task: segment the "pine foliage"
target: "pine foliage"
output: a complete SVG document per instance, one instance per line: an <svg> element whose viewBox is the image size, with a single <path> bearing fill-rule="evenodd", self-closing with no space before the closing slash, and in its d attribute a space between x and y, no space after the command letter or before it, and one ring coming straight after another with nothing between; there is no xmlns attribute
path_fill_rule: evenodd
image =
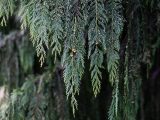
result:
<svg viewBox="0 0 160 120"><path fill-rule="evenodd" d="M101 84L100 80L102 79L101 70L99 69L103 68L102 64L103 62L103 58L106 48L106 37L105 28L107 20L106 14L105 13L104 4L102 0L95 0L92 2L90 1L88 13L91 14L90 16L91 21L89 25L88 38L89 36L89 48L88 57L89 57L91 61L90 66L91 74L92 84L95 97L100 92Z"/></svg>
<svg viewBox="0 0 160 120"><path fill-rule="evenodd" d="M10 96L8 95L8 88L5 88L6 90L6 97L3 102L3 106L0 106L0 111L1 109L0 115L0 119L3 120L51 120L53 119L58 120L57 115L57 111L54 109L59 105L56 105L56 100L54 99L52 99L52 92L50 91L52 86L49 85L53 82L51 76L52 78L51 74L47 73L43 73L45 74L34 77L32 75L27 77L25 81L21 87L13 90ZM58 101L61 101L59 98ZM67 119L67 115L66 118L64 119ZM47 80L46 78L47 76Z"/></svg>
<svg viewBox="0 0 160 120"><path fill-rule="evenodd" d="M85 45L84 32L86 20L88 20L89 29L88 32L88 43L89 49L87 53L90 60L90 67L92 83L94 93L95 97L100 92L102 75L101 70L103 67L103 62L104 56L107 52L108 68L109 76L111 84L115 86L115 95L112 96L115 98L115 110L117 113L118 99L118 73L119 51L119 38L123 25L121 16L119 12L121 8L121 1L115 1L113 0L109 1L108 9L105 9L104 1L100 0L88 1L84 1L78 0L74 1L70 0L66 1L60 0L48 1L28 0L30 1L22 0L20 2L19 16L21 17L22 25L22 29L27 28L29 29L30 34L33 44L36 48L37 54L42 65L46 56L46 50L51 47L56 60L57 56L61 54L62 45L60 44L64 43L64 48L63 53L62 62L64 69L64 80L66 87L66 91L67 97L71 97L71 105L73 109L74 114L78 104L76 99L76 95L79 94L80 86L80 81L83 77L84 69ZM6 11L8 12L13 12L11 4L6 4L11 8ZM2 5L6 6L4 3ZM1 16L5 15L3 13Z"/></svg>
<svg viewBox="0 0 160 120"><path fill-rule="evenodd" d="M6 23L8 19L13 13L15 9L15 0L1 0L0 3L0 25L3 25L1 26L6 25Z"/></svg>
<svg viewBox="0 0 160 120"><path fill-rule="evenodd" d="M27 28L25 27L29 27L31 38L31 39L33 43L36 47L37 55L40 59L39 59L41 63L41 67L44 62L45 56L46 58L46 53L45 49L48 48L49 48L48 42L49 36L48 32L50 28L49 10L49 6L48 6L47 2L44 2L32 0L27 3L25 2L27 1L22 1L20 10L19 15L22 16L22 27Z"/></svg>
<svg viewBox="0 0 160 120"><path fill-rule="evenodd" d="M66 86L66 90L67 98L70 97L71 99L71 105L73 110L73 114L75 114L75 110L77 109L77 101L75 97L78 93L79 94L80 85L80 81L82 78L84 71L84 58L85 52L84 45L83 30L84 28L83 13L81 13L82 8L82 4L81 1L77 0L79 1L69 3L67 4L66 23L67 21L66 28L66 36L64 50L63 54L62 63L64 66L64 81ZM71 7L70 5L71 3ZM75 8L77 9L74 9Z"/></svg>
<svg viewBox="0 0 160 120"><path fill-rule="evenodd" d="M60 45L64 42L62 40L64 39L63 35L64 31L64 25L63 21L64 13L64 5L63 7L64 1L62 0L49 0L48 3L50 6L50 15L49 13L50 19L50 25L51 27L49 31L50 31L50 37L49 39L51 40L49 40L51 44L51 46L50 46L52 49L52 54L54 54L55 58L54 62L55 62L57 57L58 57L59 54L60 56L62 49L62 45Z"/></svg>
<svg viewBox="0 0 160 120"><path fill-rule="evenodd" d="M21 2L21 7L19 13L20 17L21 15L22 23L22 28L24 28L28 27L30 31L31 39L36 48L37 54L38 57L40 58L41 66L43 65L45 57L46 57L46 49L52 48L52 52L54 55L56 60L57 55L59 55L61 51L61 46L63 27L62 21L63 11L63 5L62 7L63 1L57 1L59 0L51 1L43 1L45 2L31 0L31 1L28 2L24 1Z"/></svg>
<svg viewBox="0 0 160 120"><path fill-rule="evenodd" d="M155 35L157 40L154 44L156 47L152 52L148 46L153 43L147 37L149 36L145 30L146 26L145 16L142 12L146 13L145 7L152 9L155 4L158 3L158 0L146 0L124 1L124 7L122 7L122 0L46 0L0 0L0 26L7 25L7 21L11 15L20 17L21 29L29 32L30 38L36 50L41 66L43 65L48 54L52 51L52 55L54 60L51 62L56 63L61 57L61 61L63 69L63 77L66 90L66 95L69 100L72 107L73 114L75 115L75 112L78 108L78 104L77 97L80 92L81 81L87 73L84 73L88 70L90 75L93 92L95 97L101 92L101 80L108 78L103 78L102 71L106 70L111 86L113 87L111 104L109 108L108 115L109 120L127 119L131 119L135 120L139 106L138 104L141 84L140 65L140 61L147 65L147 79L149 76L148 71L152 66L151 61L146 54L155 54L159 44L159 38ZM25 81L22 87L13 91L8 101L9 105L5 107L4 112L9 112L6 116L0 115L0 119L4 120L12 118L17 120L26 119L37 119L48 120L45 111L49 105L46 91L43 91L45 83L42 83L42 75L37 83L37 85L33 79ZM28 53L24 44L18 48L19 56L14 57L18 62L18 57L20 58L20 64L28 64L22 68L26 74L33 66L33 61L30 60L33 58L33 52L31 57L26 56L23 54ZM123 40L121 40L121 36L124 31L127 35L123 35ZM124 22L124 13L126 18L129 22ZM89 64L90 69L86 68L85 64ZM156 25L159 23L159 17L157 17ZM159 28L156 28L155 34L159 32ZM15 46L10 46L10 53L14 47ZM49 73L47 80L52 78ZM39 99L41 103L34 103ZM125 47L121 46L121 42L124 43ZM125 24L127 29L123 30ZM24 47L26 50L19 50ZM150 51L150 53L146 53L146 51ZM150 27L146 29L149 31ZM125 10L122 8L126 7ZM89 63L84 62L89 61Z"/></svg>
<svg viewBox="0 0 160 120"><path fill-rule="evenodd" d="M78 0L74 1L70 0L66 1L60 0L48 1L28 0L30 1L22 0L20 2L20 8L18 11L21 18L22 25L22 29L28 28L30 33L31 39L33 44L36 48L37 54L42 65L46 56L46 50L51 48L56 60L57 56L61 54L62 47L62 43L64 43L62 62L64 69L64 79L66 90L67 97L71 99L71 104L74 114L78 104L75 96L79 94L80 86L80 81L83 77L84 69L85 45L84 33L86 22L89 26L88 35L88 43L89 49L87 53L90 60L90 67L93 90L95 97L100 92L102 75L101 70L103 67L103 62L104 56L107 52L108 70L110 74L110 80L112 84L115 83L116 89L115 97L116 99L116 110L117 112L118 96L118 76L119 44L119 37L121 33L122 25L122 19L118 11L120 9L119 5L119 1L109 1L109 6L106 10L104 1L100 0L96 0L92 1L88 0L84 1ZM6 4L11 8L10 4ZM11 13L14 10L10 9ZM111 22L111 24L108 23Z"/></svg>
<svg viewBox="0 0 160 120"><path fill-rule="evenodd" d="M109 119L112 120L113 120L115 115L116 117L118 112L118 107L119 89L119 62L120 58L119 55L120 47L120 43L119 39L123 28L123 18L121 8L122 10L122 1L120 0L109 0L108 5L108 15L110 19L110 30L108 34L109 44L110 47L108 47L107 58L109 75L109 79L111 83L114 87L113 92L113 98L109 111Z"/></svg>

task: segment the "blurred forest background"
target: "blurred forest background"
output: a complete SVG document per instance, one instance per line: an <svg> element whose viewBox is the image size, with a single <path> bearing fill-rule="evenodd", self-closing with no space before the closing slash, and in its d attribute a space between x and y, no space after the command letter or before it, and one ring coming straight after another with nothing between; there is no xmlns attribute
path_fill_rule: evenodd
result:
<svg viewBox="0 0 160 120"><path fill-rule="evenodd" d="M7 20L6 26L0 26L0 120L108 120L108 112L112 99L112 87L109 81L109 73L104 69L101 70L102 74L100 93L95 98L90 80L91 78L89 68L89 60L85 58L85 70L80 86L80 92L78 97L77 95L78 105L78 109L73 117L70 101L66 99L65 87L63 79L63 68L61 65L61 57L58 58L55 64L54 61L54 57L52 54L52 50L49 49L44 63L42 67L37 56L36 51L30 39L28 29L24 30L19 29L21 25L20 21L20 17L14 14ZM160 120L160 4L159 0L124 0L122 6L123 6L124 24L122 33L120 39L120 71L122 71L120 78L124 76L125 53L128 49L128 60L130 61L128 64L128 69L131 69L130 73L134 74L131 79L131 82L129 86L131 98L130 99L131 107L123 107L117 111L121 114L122 113L125 119L119 119L122 120ZM125 88L120 87L120 93L124 91ZM120 86L123 86L123 81L120 81ZM89 31L85 30L86 34ZM87 42L88 37L85 38ZM120 102L122 99L120 95ZM133 107L132 111L129 110ZM126 50L126 44L128 47Z"/></svg>

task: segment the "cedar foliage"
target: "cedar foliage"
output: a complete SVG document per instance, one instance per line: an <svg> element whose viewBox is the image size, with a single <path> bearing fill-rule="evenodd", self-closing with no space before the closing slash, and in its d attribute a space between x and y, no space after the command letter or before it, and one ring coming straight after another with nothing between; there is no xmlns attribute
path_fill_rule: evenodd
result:
<svg viewBox="0 0 160 120"><path fill-rule="evenodd" d="M55 69L55 65L60 61L63 68L63 77L65 86L66 96L70 103L74 117L78 106L77 98L80 92L82 78L84 80L85 69L85 60L89 59L89 73L93 91L95 98L100 93L101 89L103 76L101 72L105 70L108 75L108 80L113 88L112 93L112 100L108 112L108 120L136 120L137 114L140 107L141 86L143 77L149 79L152 68L155 63L156 56L160 43L159 29L160 21L160 16L158 12L156 12L155 18L156 24L152 25L152 22L148 21L146 13L152 13L153 11L160 11L160 2L157 0L141 0L73 0L0 0L0 20L1 26L6 26L10 16L15 16L20 18L21 30L25 30L29 32L29 37L33 44L42 67L47 64ZM53 102L49 103L52 96L49 91L52 86L48 86L53 76L49 73L45 73L44 76L35 77L27 77L27 80L21 85L15 85L17 88L13 90L8 101L6 101L8 104L0 115L1 120L11 119L16 120L29 119L46 120L57 119L55 113L51 114L49 107ZM18 67L18 56L19 54L21 64L27 66L21 66L23 70L23 74L22 78L28 73L32 71L33 61L33 51L28 51L25 47L24 52L22 48L28 43L23 43L17 50L17 54L13 56L16 62L14 66ZM141 74L143 65L147 66L146 77ZM1 59L2 66L1 71L6 67L8 63L6 63ZM8 42L7 37L0 45L0 49ZM13 69L9 69L10 73L17 75L19 75L19 70L12 73ZM9 51L4 51L10 54L15 47L10 46ZM152 39L152 33L148 34L149 29L153 29L154 33ZM146 23L150 24L151 28L146 28ZM49 70L49 72L57 72L54 70ZM5 74L1 72L1 76L5 76ZM55 58L52 62L50 57ZM1 58L4 56L1 52ZM8 57L5 59L9 61ZM42 80L46 78L45 82ZM29 58L29 52L31 56ZM34 103L38 100L38 103Z"/></svg>

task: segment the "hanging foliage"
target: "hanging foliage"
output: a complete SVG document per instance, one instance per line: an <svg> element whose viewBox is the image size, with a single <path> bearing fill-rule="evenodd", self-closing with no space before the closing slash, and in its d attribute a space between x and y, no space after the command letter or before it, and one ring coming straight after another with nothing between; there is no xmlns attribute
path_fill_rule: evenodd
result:
<svg viewBox="0 0 160 120"><path fill-rule="evenodd" d="M61 76L51 76L58 71L55 70L61 61L60 69L61 73L62 71L66 94L66 96L71 106L74 117L76 117L76 110L78 110L78 99L80 92L81 94L82 81L88 81L85 77L89 78L94 96L97 97L103 89L103 79L109 82L112 87L112 93L110 105L107 118L110 120L136 120L137 115L142 103L141 99L143 79L156 79L157 75L154 71L155 66L158 66L155 71L159 71L159 57L158 57L160 42L160 27L159 29L160 21L160 2L156 0L85 0L5 0L0 0L0 29L8 25L10 17L14 17L21 25L21 31L13 32L9 36L0 38L0 80L9 87L1 87L0 92L6 94L6 103L2 104L5 101L0 99L0 108L3 108L3 112L0 115L0 119L4 120L11 119L15 120L30 119L38 120L65 119L69 119L68 113L61 110L57 111L49 108L50 104L54 108L51 104L55 104L58 100L58 98L65 98L61 89L55 90L54 94L62 93L59 95L52 95L51 91L53 86L48 86L53 83L52 79L56 80L60 80ZM31 40L36 51L40 64L41 68L35 65L36 57L30 44L28 38ZM27 79L24 81L20 81L20 79ZM61 107L66 109L66 107L60 105ZM58 116L63 113L63 117ZM141 74L145 72L145 76ZM36 76L33 76L33 71ZM104 70L106 74L104 76Z"/></svg>

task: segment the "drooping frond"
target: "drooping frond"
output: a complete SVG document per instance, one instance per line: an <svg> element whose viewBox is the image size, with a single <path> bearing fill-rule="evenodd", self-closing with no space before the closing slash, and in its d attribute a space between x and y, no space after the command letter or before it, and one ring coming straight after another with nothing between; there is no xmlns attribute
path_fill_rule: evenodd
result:
<svg viewBox="0 0 160 120"><path fill-rule="evenodd" d="M64 2L63 1L65 0L50 0L48 1L50 8L50 20L51 25L50 25L51 27L49 31L50 31L50 39L52 51L52 54L54 54L54 62L56 61L57 55L60 55L62 48L62 39L64 38L63 35L64 30L63 25L64 25L63 21L64 13L64 5L63 7Z"/></svg>
<svg viewBox="0 0 160 120"><path fill-rule="evenodd" d="M121 0L110 0L109 2L109 6L106 7L110 7L108 9L108 13L110 17L110 20L111 24L109 25L111 29L109 30L108 35L109 42L108 45L109 45L107 53L108 65L108 70L110 74L109 76L111 84L113 85L114 81L116 80L114 76L116 76L116 72L118 67L119 57L120 43L119 38L121 34L123 26L123 17L121 15L121 11L122 13L121 9L122 5L121 7Z"/></svg>
<svg viewBox="0 0 160 120"><path fill-rule="evenodd" d="M6 20L13 14L15 7L15 0L0 0L0 25L3 25L1 26L6 25Z"/></svg>
<svg viewBox="0 0 160 120"><path fill-rule="evenodd" d="M73 110L73 114L75 114L75 110L77 109L78 104L75 96L78 94L79 94L80 81L82 78L82 77L84 70L84 57L85 53L84 44L83 32L84 26L83 19L83 15L81 12L82 5L81 1L77 0L79 1L73 2L73 1L69 4L67 4L67 8L66 27L66 37L64 51L62 61L62 63L64 67L64 80L66 88L66 93L68 98L69 96L71 100L71 105ZM71 7L70 5L71 3ZM75 8L77 9L74 9Z"/></svg>
<svg viewBox="0 0 160 120"><path fill-rule="evenodd" d="M118 107L119 83L119 59L120 59L119 55L120 45L119 40L123 27L123 17L121 12L122 6L122 1L120 0L109 0L107 7L108 7L107 10L109 18L109 21L110 23L107 28L110 28L108 34L107 38L109 39L108 46L109 46L107 50L107 57L108 65L109 79L111 83L114 87L113 92L113 98L112 103L109 110L109 119L111 120L115 117L117 116L118 111Z"/></svg>
<svg viewBox="0 0 160 120"><path fill-rule="evenodd" d="M108 119L111 120L117 120L118 116L118 105L119 95L118 97L119 93L119 89L118 91L119 87L118 85L119 85L118 81L116 81L114 87L112 94L112 99L110 107L108 113Z"/></svg>
<svg viewBox="0 0 160 120"><path fill-rule="evenodd" d="M46 74L48 78L46 79L43 78L45 75L37 77L36 79L31 76L27 78L27 79L24 83L21 88L13 90L13 92L12 92L9 100L8 101L9 106L8 109L9 112L7 113L9 117L7 118L10 118L6 120L22 120L26 119L33 120L48 120L47 116L47 112L45 116L45 111L47 110L47 106L49 106L48 98L49 94L45 92L45 84L51 79L49 74ZM26 111L30 111L27 113L26 115Z"/></svg>
<svg viewBox="0 0 160 120"><path fill-rule="evenodd" d="M159 78L160 68L159 58L160 34L160 16L159 12L160 8L159 0L124 0L122 4L122 0L0 0L0 31L0 52L0 84L6 84L13 87L8 89L6 98L1 97L4 91L0 91L0 120L8 120L12 118L14 120L29 119L41 119L43 120L58 119L60 115L62 119L67 119L66 116L60 114L65 112L70 114L70 111L65 109L59 105L53 104L64 104L65 99L63 91L63 84L60 83L63 72L67 98L70 100L74 116L78 105L77 96L80 92L80 96L79 103L84 96L88 99L80 105L80 115L82 110L88 107L83 107L87 104L91 105L93 101L94 109L90 108L85 110L85 114L88 114L87 110L92 110L96 115L96 119L101 119L101 115L95 109L103 104L102 100L109 102L103 97L98 100L89 100L90 94L90 89L93 89L95 97L101 90L103 95L107 98L112 94L107 94L109 88L105 91L105 86L101 89L101 82L105 83L104 79L108 79L113 88L112 95L112 99L107 118L110 120L136 120L138 111L146 114L151 111L147 111L158 104L154 103L146 101L147 109L143 109L143 97L149 95L139 93L146 91L146 85L153 87ZM21 36L25 36L29 32L30 37L37 51L37 54L40 60L42 66L46 57L47 59L44 69L40 70L37 66L37 59L32 51L28 42L24 42ZM15 32L3 39L3 28L4 34L8 34L10 29L15 30L14 27L19 30L18 24L13 24L19 22L20 17L23 29L27 29L25 33L19 32ZM40 78L43 76L30 78L28 81L22 81L33 72L37 74L43 74L43 71L48 71L43 80ZM57 69L55 62L59 62L58 58L62 58L62 67L56 71L57 75L53 75L54 70ZM140 91L142 79L147 80L142 91ZM87 119L93 119L92 114L82 116ZM81 82L82 78L86 79L81 83L85 83L81 92L80 90ZM123 31L123 13L126 21ZM147 90L147 92L152 94L158 98L158 96ZM150 79L155 82L150 85ZM91 88L89 79L91 79L92 88ZM159 111L156 108L152 113ZM46 78L51 80L45 82ZM108 71L105 76L104 71ZM14 22L10 21L14 18ZM16 91L12 89L16 87ZM108 67L103 67L104 64ZM52 73L52 78L49 77ZM8 26L1 26L8 24ZM140 73L146 73L143 75ZM8 94L10 92L13 94ZM141 101L141 106L139 105Z"/></svg>
<svg viewBox="0 0 160 120"><path fill-rule="evenodd" d="M89 46L88 57L89 57L91 61L90 66L91 74L92 84L95 97L100 91L101 85L100 79L102 78L102 77L100 69L104 67L102 66L103 60L103 56L105 52L106 48L106 39L105 28L107 20L106 14L105 13L104 4L102 0L96 0L92 1L89 1L89 12L91 21L89 27L88 35L89 39Z"/></svg>
<svg viewBox="0 0 160 120"><path fill-rule="evenodd" d="M24 28L28 27L30 31L30 33L31 39L36 48L38 58L39 56L41 64L41 67L44 62L45 56L46 58L46 53L45 49L48 48L49 35L48 32L50 29L50 27L51 23L49 15L49 6L46 1L42 2L37 0L31 0L31 1L27 3L24 1L22 1L21 6L21 8L19 14L21 16L22 22L22 27Z"/></svg>

